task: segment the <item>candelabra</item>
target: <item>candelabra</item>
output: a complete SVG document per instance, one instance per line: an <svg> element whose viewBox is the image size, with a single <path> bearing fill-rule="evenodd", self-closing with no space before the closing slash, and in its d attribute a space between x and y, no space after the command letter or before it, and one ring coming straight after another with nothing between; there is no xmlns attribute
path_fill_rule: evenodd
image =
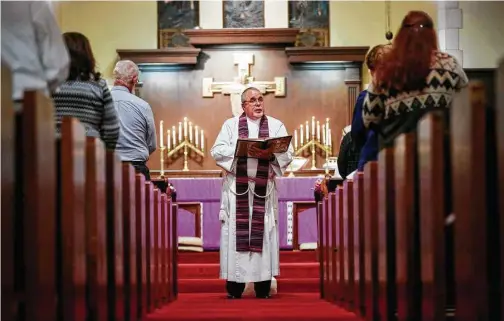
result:
<svg viewBox="0 0 504 321"><path fill-rule="evenodd" d="M311 129L308 121L306 121L305 125L301 124L299 130L294 130L294 148L296 157L306 150L310 150L312 161L311 170L317 169L316 164L316 156L317 148L321 150L325 154L326 164L328 161L329 155L332 154L332 147L331 130L329 127L329 118L326 118L326 123L321 126L319 121L313 116L311 120ZM326 174L330 170L326 167ZM299 146L298 143L298 137L299 139Z"/></svg>
<svg viewBox="0 0 504 321"><path fill-rule="evenodd" d="M188 121L187 117L184 117L183 122L178 122L178 131L174 125L171 130L167 130L166 137L167 135L167 145L164 147L163 140L163 121L160 122L160 138L161 160L161 176L164 176L164 172L165 148L167 152L166 156L171 157L183 149L184 160L183 163L183 171L189 171L188 162L189 152L192 151L203 158L205 149L204 144L204 131L196 125L194 127L192 122Z"/></svg>

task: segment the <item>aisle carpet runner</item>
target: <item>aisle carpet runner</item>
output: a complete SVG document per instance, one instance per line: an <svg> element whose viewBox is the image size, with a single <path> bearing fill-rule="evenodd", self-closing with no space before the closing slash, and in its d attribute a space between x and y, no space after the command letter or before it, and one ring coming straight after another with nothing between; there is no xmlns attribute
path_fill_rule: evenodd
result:
<svg viewBox="0 0 504 321"><path fill-rule="evenodd" d="M225 281L218 279L219 267L219 252L191 253L179 253L179 296L176 301L149 315L147 320L167 321L180 320L242 320L246 321L265 320L288 320L292 321L311 320L315 321L322 320L354 321L361 320L353 314L335 305L320 299L319 290L319 269L314 251L297 252L287 251L280 251L280 271L281 275L277 278L278 294L267 300L259 300L252 296L246 296L239 300L227 300L225 290Z"/></svg>

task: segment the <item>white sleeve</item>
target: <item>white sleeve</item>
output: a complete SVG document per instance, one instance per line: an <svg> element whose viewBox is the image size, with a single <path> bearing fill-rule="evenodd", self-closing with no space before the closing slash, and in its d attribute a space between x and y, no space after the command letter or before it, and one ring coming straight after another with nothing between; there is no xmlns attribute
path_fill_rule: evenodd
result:
<svg viewBox="0 0 504 321"><path fill-rule="evenodd" d="M293 159L294 150L291 142L288 149L285 153L274 153L275 158L271 164L276 176L283 176L287 168ZM283 123L279 128L276 134L276 137L288 136L287 131Z"/></svg>
<svg viewBox="0 0 504 321"><path fill-rule="evenodd" d="M232 139L232 130L226 121L222 127L219 133L213 146L210 151L211 155L215 160L218 166L229 172L235 173L235 159L234 155L236 142L233 144Z"/></svg>
<svg viewBox="0 0 504 321"><path fill-rule="evenodd" d="M60 30L56 20L52 12L49 4L45 1L32 1L31 8L32 17L36 34L36 41L38 45L40 59L43 66L48 87L51 92L67 79L69 71L70 58Z"/></svg>

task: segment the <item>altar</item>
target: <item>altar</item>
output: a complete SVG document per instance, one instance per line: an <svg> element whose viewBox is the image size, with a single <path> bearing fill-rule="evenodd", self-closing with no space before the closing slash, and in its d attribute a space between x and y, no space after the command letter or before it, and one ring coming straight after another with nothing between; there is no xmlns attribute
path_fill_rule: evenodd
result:
<svg viewBox="0 0 504 321"><path fill-rule="evenodd" d="M200 177L196 178L170 178L169 182L173 184L177 191L177 202L201 202L201 224L199 233L202 239L204 250L214 250L219 248L220 238L220 222L218 217L220 206L222 178L208 177ZM313 187L317 177L281 177L276 180L277 184L279 204L279 215L278 219L279 229L279 239L281 249L293 249L293 202L314 201ZM316 210L314 208L305 210L299 217L298 226L298 238L299 243L317 242ZM178 230L179 236L196 236L195 226L196 221L195 215L183 210L179 210L178 217Z"/></svg>

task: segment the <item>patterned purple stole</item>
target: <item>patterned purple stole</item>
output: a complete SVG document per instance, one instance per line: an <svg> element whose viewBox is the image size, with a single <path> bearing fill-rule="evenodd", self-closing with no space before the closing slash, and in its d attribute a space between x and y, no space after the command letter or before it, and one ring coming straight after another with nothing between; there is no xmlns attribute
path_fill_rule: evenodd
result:
<svg viewBox="0 0 504 321"><path fill-rule="evenodd" d="M236 178L236 251L241 252L262 252L264 230L265 198L268 180L269 168L269 160L258 160L257 172L255 180L255 193L253 201L252 223L249 235L249 202L247 164L247 157L241 157L237 159ZM244 112L239 119L239 138L249 138L247 118ZM268 138L269 134L268 119L264 114L260 121L259 132L259 138ZM263 197L255 196L258 195Z"/></svg>

